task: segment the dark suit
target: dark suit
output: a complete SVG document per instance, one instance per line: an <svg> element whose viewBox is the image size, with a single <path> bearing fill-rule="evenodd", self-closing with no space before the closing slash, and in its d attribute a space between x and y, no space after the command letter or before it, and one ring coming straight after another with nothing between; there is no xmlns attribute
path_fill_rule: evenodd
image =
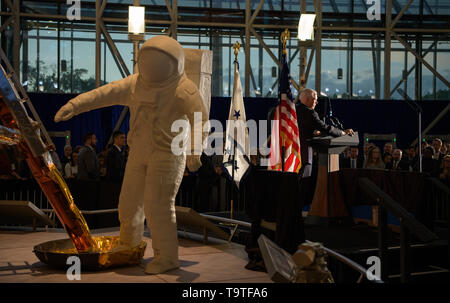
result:
<svg viewBox="0 0 450 303"><path fill-rule="evenodd" d="M345 159L341 159L340 163L340 167L343 168L352 168L350 158L343 158ZM364 158L359 156L356 159L356 167L354 168L363 168L364 162Z"/></svg>
<svg viewBox="0 0 450 303"><path fill-rule="evenodd" d="M391 161L391 162L387 164L385 168L387 169L394 170L400 170L409 171L409 163L407 161L401 160L400 159L399 163L398 163L396 168L392 168L394 167L394 160Z"/></svg>
<svg viewBox="0 0 450 303"><path fill-rule="evenodd" d="M84 180L90 180L94 181L100 179L100 165L99 160L95 151L91 147L85 146L79 151L78 162L78 168L77 179Z"/></svg>
<svg viewBox="0 0 450 303"><path fill-rule="evenodd" d="M126 160L123 152L118 149L114 144L109 150L107 154L106 161L106 165L107 169L106 174L106 179L108 180L121 182L123 180L126 162Z"/></svg>
<svg viewBox="0 0 450 303"><path fill-rule="evenodd" d="M342 136L342 130L339 129L325 123L320 119L318 113L314 110L309 108L301 103L296 103L296 109L300 138L301 152L302 166L308 163L312 166L312 149L309 144L308 140L313 139L313 132L316 130L320 131L322 136L329 135L336 137ZM310 171L305 166L305 172L304 176L310 176Z"/></svg>

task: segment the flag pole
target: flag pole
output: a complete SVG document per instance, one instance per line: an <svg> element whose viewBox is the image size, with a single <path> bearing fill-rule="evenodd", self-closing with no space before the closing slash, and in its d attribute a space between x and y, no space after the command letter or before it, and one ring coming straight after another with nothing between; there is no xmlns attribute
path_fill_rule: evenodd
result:
<svg viewBox="0 0 450 303"><path fill-rule="evenodd" d="M283 45L283 47L282 56L286 56L287 54L286 48L287 40L290 39L290 33L288 29L284 29L286 30L281 34L281 41ZM285 170L285 142L284 138L282 138L281 153L281 171L284 172ZM281 100L281 94L280 96L280 102ZM279 126L279 129L281 129L281 126ZM283 59L283 63L284 65L284 61ZM279 123L281 123L280 121L279 119ZM282 94L283 92L280 93ZM281 111L281 106L280 109Z"/></svg>

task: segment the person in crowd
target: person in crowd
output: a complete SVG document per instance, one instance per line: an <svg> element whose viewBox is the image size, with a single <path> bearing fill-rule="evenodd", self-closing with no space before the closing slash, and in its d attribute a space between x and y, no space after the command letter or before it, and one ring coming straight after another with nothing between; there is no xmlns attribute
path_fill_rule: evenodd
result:
<svg viewBox="0 0 450 303"><path fill-rule="evenodd" d="M380 149L377 147L370 147L368 153L368 157L366 162L364 168L373 169L384 169L385 165L382 160L381 153Z"/></svg>
<svg viewBox="0 0 450 303"><path fill-rule="evenodd" d="M439 173L439 164L438 160L433 159L433 156L435 153L434 147L430 145L425 148L423 152L422 167L422 172L430 174L432 176L437 176Z"/></svg>
<svg viewBox="0 0 450 303"><path fill-rule="evenodd" d="M439 162L439 166L442 162L442 160L445 155L443 152L442 147L443 147L442 140L438 138L434 138L432 142L432 145L435 151L434 156L433 154L433 159L437 160Z"/></svg>
<svg viewBox="0 0 450 303"><path fill-rule="evenodd" d="M372 143L370 143L366 142L363 147L363 167L364 167L368 157L368 152L371 147L375 147L376 146Z"/></svg>
<svg viewBox="0 0 450 303"><path fill-rule="evenodd" d="M106 179L112 181L122 182L124 175L126 163L125 152L123 148L126 140L125 135L122 131L115 131L113 134L113 143L107 153L106 160Z"/></svg>
<svg viewBox="0 0 450 303"><path fill-rule="evenodd" d="M64 145L64 154L62 158L61 159L61 164L65 169L65 167L67 163L71 163L72 152L72 147L70 145L66 145L65 147Z"/></svg>
<svg viewBox="0 0 450 303"><path fill-rule="evenodd" d="M441 172L440 173L439 178L445 185L450 186L450 155L447 155L443 157Z"/></svg>
<svg viewBox="0 0 450 303"><path fill-rule="evenodd" d="M450 142L447 142L447 141L443 143L446 149L446 155L450 154Z"/></svg>
<svg viewBox="0 0 450 303"><path fill-rule="evenodd" d="M79 145L77 145L73 151L74 152L78 154L80 153L81 149L83 149L83 146Z"/></svg>
<svg viewBox="0 0 450 303"><path fill-rule="evenodd" d="M97 141L97 139L94 133L87 133L84 137L84 142L85 146L80 150L78 157L78 170L77 179L81 180L85 180L96 181L100 179L100 163L95 149Z"/></svg>
<svg viewBox="0 0 450 303"><path fill-rule="evenodd" d="M424 149L428 146L429 146L428 142L425 140L426 141L422 141L421 146L421 150L423 155ZM418 155L418 152L417 153Z"/></svg>
<svg viewBox="0 0 450 303"><path fill-rule="evenodd" d="M350 156L351 148L350 146L346 146L346 147L342 154L340 155L342 155L342 159L348 159Z"/></svg>
<svg viewBox="0 0 450 303"><path fill-rule="evenodd" d="M405 160L402 158L403 152L399 149L394 149L393 153L392 154L392 159L391 163L387 164L386 165L386 169L397 170L401 170L408 171L409 169L409 163Z"/></svg>
<svg viewBox="0 0 450 303"><path fill-rule="evenodd" d="M206 212L211 211L211 203L210 198L212 187L218 177L215 172L214 167L212 161L212 157L202 153L201 158L202 166L198 169L197 173L198 179L197 177L196 191L198 195L198 199L195 208L196 211L201 212Z"/></svg>
<svg viewBox="0 0 450 303"><path fill-rule="evenodd" d="M296 108L298 123L300 142L302 165L305 165L303 177L311 176L313 160L313 150L308 141L313 138L315 131L319 131L321 135L330 135L336 137L347 135L354 135L354 131L352 129L342 130L327 124L320 120L318 113L314 109L318 103L317 98L317 92L312 89L304 89L300 94L299 100L301 101L296 104Z"/></svg>
<svg viewBox="0 0 450 303"><path fill-rule="evenodd" d="M340 166L343 168L362 168L364 163L364 161L363 157L359 156L359 148L356 146L352 146L350 149L349 157L347 158L342 159Z"/></svg>
<svg viewBox="0 0 450 303"><path fill-rule="evenodd" d="M4 146L0 144L0 180L13 179L25 180L25 178L21 177L13 168L8 157L7 152L8 147Z"/></svg>
<svg viewBox="0 0 450 303"><path fill-rule="evenodd" d="M393 150L393 146L392 143L388 142L386 143L385 144L383 150L383 160L387 154L392 155Z"/></svg>
<svg viewBox="0 0 450 303"><path fill-rule="evenodd" d="M65 171L65 177L68 178L76 178L78 171L78 153L75 153L75 152L71 154L71 161L67 163L66 163L64 171Z"/></svg>
<svg viewBox="0 0 450 303"><path fill-rule="evenodd" d="M392 155L390 154L386 154L384 155L382 160L386 168L386 166L391 166L392 164Z"/></svg>
<svg viewBox="0 0 450 303"><path fill-rule="evenodd" d="M413 146L410 146L408 150L407 159L409 166L409 170L412 172L417 165L416 164L418 161L417 148Z"/></svg>

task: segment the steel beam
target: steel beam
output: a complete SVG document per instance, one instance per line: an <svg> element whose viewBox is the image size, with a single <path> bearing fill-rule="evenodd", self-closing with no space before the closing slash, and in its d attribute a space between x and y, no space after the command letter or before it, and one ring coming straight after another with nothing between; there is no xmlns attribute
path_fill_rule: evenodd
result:
<svg viewBox="0 0 450 303"><path fill-rule="evenodd" d="M267 52L269 55L278 66L281 70L283 65L281 62L280 62L270 49L264 42L261 36L251 27L250 28L250 29L252 33ZM299 90L299 86L294 79L291 78L291 82L294 87L295 87L298 92Z"/></svg>
<svg viewBox="0 0 450 303"><path fill-rule="evenodd" d="M245 53L245 97L250 97L250 67L251 69L250 62L250 41L251 37L250 33L251 27L249 22L250 22L251 15L250 17L251 9L251 4L250 0L246 0L245 19L246 23L245 26L245 45L244 49Z"/></svg>
<svg viewBox="0 0 450 303"><path fill-rule="evenodd" d="M21 42L20 35L20 1L18 0L14 0L14 7L13 14L14 12L13 34L13 55L12 53L14 71L17 73L17 76L20 82L20 40Z"/></svg>
<svg viewBox="0 0 450 303"><path fill-rule="evenodd" d="M375 92L379 91L379 84L377 74L377 59L375 47L375 42L373 38L371 39L372 55L373 66L374 78Z"/></svg>
<svg viewBox="0 0 450 303"><path fill-rule="evenodd" d="M403 7L399 14L398 14L394 20L391 24L391 30L393 30L396 24L406 11L407 9L414 0L409 0L407 4Z"/></svg>
<svg viewBox="0 0 450 303"><path fill-rule="evenodd" d="M107 44L108 45L112 55L123 77L126 77L130 75L130 72L123 59L115 44L106 28L106 27L103 22L100 22L100 26L103 34L105 37Z"/></svg>
<svg viewBox="0 0 450 303"><path fill-rule="evenodd" d="M255 11L251 17L249 24L252 25L259 12L262 7L264 3L264 0L260 0L260 1Z"/></svg>
<svg viewBox="0 0 450 303"><path fill-rule="evenodd" d="M172 25L171 34L173 39L177 40L178 28L178 5L177 0L172 0L172 15L173 13Z"/></svg>
<svg viewBox="0 0 450 303"><path fill-rule="evenodd" d="M392 4L392 0L386 0L386 12L385 16L386 20L385 24L386 28L385 29L385 40L384 61L384 99L389 100L390 98L390 76L391 54L391 26Z"/></svg>
<svg viewBox="0 0 450 303"><path fill-rule="evenodd" d="M9 0L5 0L6 5L10 8L11 12L12 11L14 10L14 6L12 2Z"/></svg>
<svg viewBox="0 0 450 303"><path fill-rule="evenodd" d="M299 49L296 49L296 50L292 56L290 58L288 64L290 66L292 62L295 58L299 51ZM277 78L273 84L271 88L272 90L273 92L273 90L278 83L279 79L279 77L277 77ZM269 97L271 93L269 91L266 95L266 97Z"/></svg>
<svg viewBox="0 0 450 303"><path fill-rule="evenodd" d="M311 66L312 66L312 62L314 58L315 52L315 48L312 48L311 50L310 57L308 61L308 64L305 76L305 86L308 80L309 75Z"/></svg>
<svg viewBox="0 0 450 303"><path fill-rule="evenodd" d="M306 88L306 75L307 49L305 45L305 44L298 40L298 45L300 50L299 65L299 83L300 89L299 93L304 89ZM302 14L306 13L306 0L300 0L300 13Z"/></svg>
<svg viewBox="0 0 450 303"><path fill-rule="evenodd" d="M0 28L0 33L4 31L12 21L15 18L12 16L10 16L4 23Z"/></svg>
<svg viewBox="0 0 450 303"><path fill-rule="evenodd" d="M254 76L251 65L250 67L250 71L249 69L250 76L254 90L255 89L257 88ZM245 41L242 35L240 35L241 41L241 45L245 45Z"/></svg>
<svg viewBox="0 0 450 303"><path fill-rule="evenodd" d="M420 137L424 138L425 135L445 116L450 109L450 104L448 104L444 110L430 123L426 129L422 131L422 136ZM413 145L417 144L418 140L417 138L416 138L411 145Z"/></svg>
<svg viewBox="0 0 450 303"><path fill-rule="evenodd" d="M96 22L95 26L96 30L95 53L95 86L99 88L101 81L101 28L100 23L102 22L101 17L101 7L102 5L101 0L96 0Z"/></svg>
<svg viewBox="0 0 450 303"><path fill-rule="evenodd" d="M406 49L410 52L425 66L438 78L448 87L450 87L450 83L440 74L427 62L410 47L407 43L394 32L392 32L392 34Z"/></svg>
<svg viewBox="0 0 450 303"><path fill-rule="evenodd" d="M321 50L322 44L321 46L322 34L322 0L315 0L314 3L316 15L316 21L317 27L315 37L314 37L316 45L315 78L315 88L319 97L321 90Z"/></svg>
<svg viewBox="0 0 450 303"><path fill-rule="evenodd" d="M234 28L245 28L245 24L239 23L215 22L193 22L182 21L177 22L178 26L201 27L211 27ZM385 27L361 27L339 26L322 26L322 32L329 32L343 31L354 32L385 32ZM439 33L450 33L450 28L437 28L433 29L413 28L396 28L395 32L428 33L434 34ZM20 17L53 20L67 20L67 16L63 15L24 13L20 13ZM298 26L297 24L276 25L277 24L253 24L253 28L276 29L284 29L297 30ZM169 26L172 24L171 20L158 20L146 19L145 23L149 25L164 25ZM128 23L128 18L112 18L108 17L106 18L102 18L104 22L111 23ZM81 21L89 21L96 22L96 17L81 16ZM11 16L12 12L0 12L0 16Z"/></svg>
<svg viewBox="0 0 450 303"><path fill-rule="evenodd" d="M399 87L403 81L404 80L400 80L394 88L394 89L391 90L391 97L394 94ZM435 41L434 43L430 45L430 46L427 50L423 55L424 58L428 53L429 53L436 43ZM414 69L415 69L416 65L415 63L408 71L406 75L406 79L410 74Z"/></svg>

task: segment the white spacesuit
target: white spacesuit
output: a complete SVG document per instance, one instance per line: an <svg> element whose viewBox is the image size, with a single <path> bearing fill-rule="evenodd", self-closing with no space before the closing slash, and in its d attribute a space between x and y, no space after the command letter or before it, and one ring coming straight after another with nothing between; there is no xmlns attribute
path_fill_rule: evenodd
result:
<svg viewBox="0 0 450 303"><path fill-rule="evenodd" d="M145 217L150 230L155 258L146 266L146 272L150 274L161 273L178 267L178 244L174 201L187 163L189 170L196 171L201 166L200 157L202 146L194 142L202 142L207 134L202 132L202 125L208 118L197 88L193 82L187 78L184 72L184 50L177 41L166 36L155 36L145 42L139 50L138 63L138 72L126 78L103 86L78 96L70 101L59 110L55 117L56 122L69 119L74 115L102 107L114 105L127 105L130 110L130 129L127 137L130 151L119 201L120 239L122 247L130 248L139 245L142 240ZM187 120L191 126L191 147L190 154L174 155L171 150L172 139L180 134L171 132L171 125L176 120ZM202 119L194 124L194 112L202 112ZM193 136L200 136L201 140L194 140Z"/></svg>

